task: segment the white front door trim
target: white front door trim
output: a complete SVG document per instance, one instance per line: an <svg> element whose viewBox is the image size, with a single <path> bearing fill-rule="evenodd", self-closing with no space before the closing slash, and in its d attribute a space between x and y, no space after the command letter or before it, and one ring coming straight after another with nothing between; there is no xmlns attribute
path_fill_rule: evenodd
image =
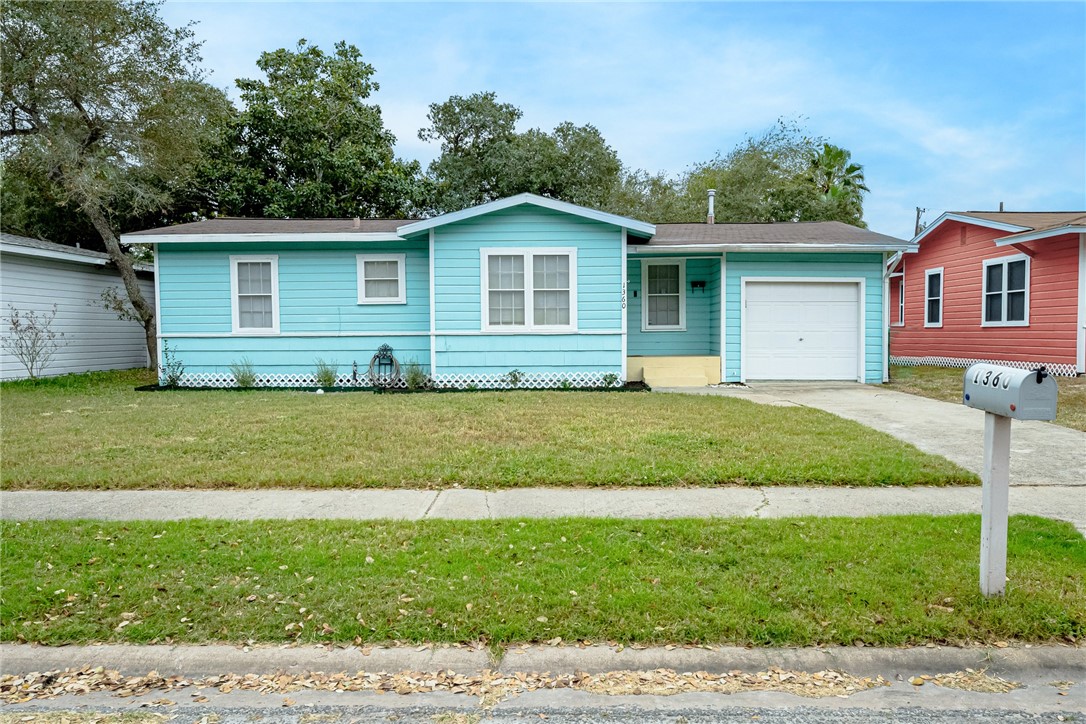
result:
<svg viewBox="0 0 1086 724"><path fill-rule="evenodd" d="M866 278L862 277L793 277L761 276L742 276L741 281L740 320L740 335L741 341L740 358L740 382L746 383L748 374L747 357L747 288L749 284L766 283L845 284L854 284L858 286L858 328L856 381L861 383L865 382L866 356L865 334L866 336L865 311Z"/></svg>

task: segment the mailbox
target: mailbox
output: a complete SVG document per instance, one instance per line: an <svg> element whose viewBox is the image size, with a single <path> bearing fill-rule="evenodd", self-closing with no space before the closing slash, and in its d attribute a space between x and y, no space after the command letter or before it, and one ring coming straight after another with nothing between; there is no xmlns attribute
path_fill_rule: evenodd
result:
<svg viewBox="0 0 1086 724"><path fill-rule="evenodd" d="M1053 378L1042 368L1030 371L986 363L977 363L967 369L964 376L963 403L967 406L1009 418L1023 420L1052 420L1056 418L1057 400L1057 386Z"/></svg>

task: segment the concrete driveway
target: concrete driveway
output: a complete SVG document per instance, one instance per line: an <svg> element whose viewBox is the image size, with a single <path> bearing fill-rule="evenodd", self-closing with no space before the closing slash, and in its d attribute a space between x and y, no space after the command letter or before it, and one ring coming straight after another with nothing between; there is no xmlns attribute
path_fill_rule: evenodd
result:
<svg viewBox="0 0 1086 724"><path fill-rule="evenodd" d="M659 391L730 396L765 404L814 407L855 421L903 440L924 451L942 456L979 475L982 471L984 412L960 405L856 383L752 383L748 386L730 386L695 388L670 388ZM1070 493L1068 505L1086 507L1086 433L1043 422L1015 421L1012 426L1011 486L1072 486L1080 489Z"/></svg>

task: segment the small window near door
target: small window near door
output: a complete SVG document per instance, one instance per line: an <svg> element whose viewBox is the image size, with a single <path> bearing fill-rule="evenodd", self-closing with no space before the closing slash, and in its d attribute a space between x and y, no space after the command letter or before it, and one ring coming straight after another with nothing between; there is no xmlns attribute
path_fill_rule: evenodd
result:
<svg viewBox="0 0 1086 724"><path fill-rule="evenodd" d="M925 271L925 327L942 327L943 287L943 268L929 270Z"/></svg>
<svg viewBox="0 0 1086 724"><path fill-rule="evenodd" d="M644 294L642 327L643 331L685 331L685 260L643 260L642 271Z"/></svg>
<svg viewBox="0 0 1086 724"><path fill-rule="evenodd" d="M1029 280L1029 259L1027 255L984 261L983 300L983 326L1028 326L1029 300L1028 296Z"/></svg>
<svg viewBox="0 0 1086 724"><path fill-rule="evenodd" d="M358 280L358 304L406 304L405 275L405 254L359 254L357 258Z"/></svg>

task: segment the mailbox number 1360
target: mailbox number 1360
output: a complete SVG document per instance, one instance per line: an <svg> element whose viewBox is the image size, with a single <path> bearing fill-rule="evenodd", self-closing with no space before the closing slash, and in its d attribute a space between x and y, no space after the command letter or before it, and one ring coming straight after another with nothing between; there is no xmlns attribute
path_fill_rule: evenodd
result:
<svg viewBox="0 0 1086 724"><path fill-rule="evenodd" d="M983 379L982 376L982 371L978 370L974 377L973 383L994 388L999 388L1002 377L1002 389L1008 389L1010 384L1010 376L1004 376L1002 372L995 372L992 370L983 371Z"/></svg>

